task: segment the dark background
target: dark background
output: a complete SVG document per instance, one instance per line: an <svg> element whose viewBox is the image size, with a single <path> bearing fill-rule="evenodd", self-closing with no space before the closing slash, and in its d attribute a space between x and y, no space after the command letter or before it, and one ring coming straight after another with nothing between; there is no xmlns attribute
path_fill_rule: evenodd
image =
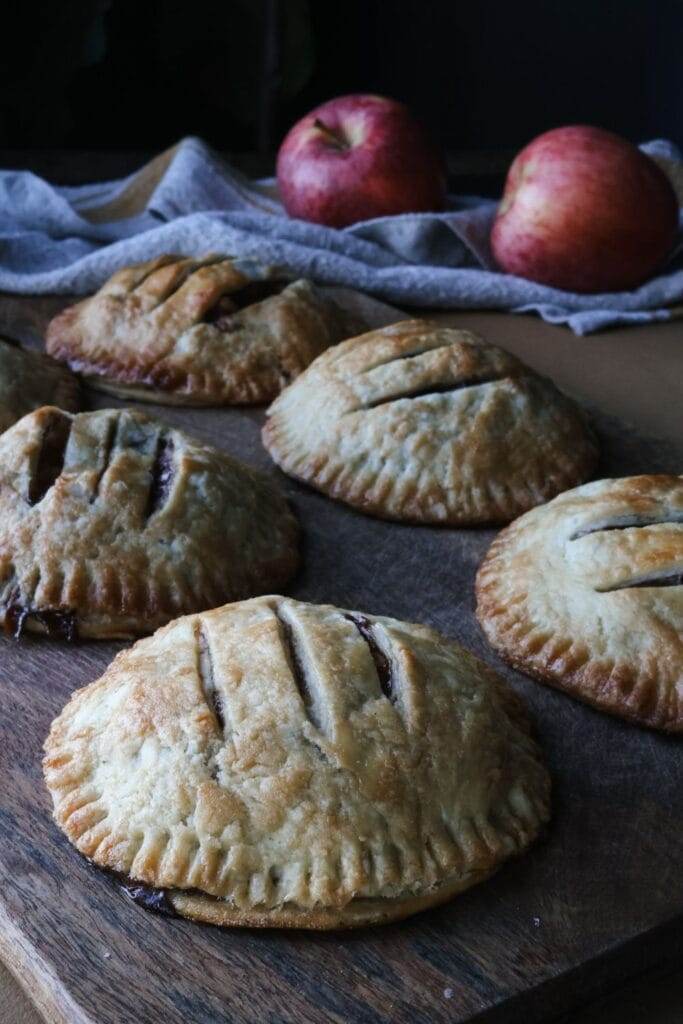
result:
<svg viewBox="0 0 683 1024"><path fill-rule="evenodd" d="M0 151L123 150L134 160L169 146L184 134L200 134L221 151L262 154L264 166L290 124L317 103L350 90L381 92L408 101L447 151L452 173L498 173L517 149L539 132L562 123L591 122L617 131L636 141L664 135L683 145L683 0L520 0L516 3L499 0L336 0L167 0L161 3L144 0L11 0L11 19L3 24L3 59L0 69Z"/></svg>

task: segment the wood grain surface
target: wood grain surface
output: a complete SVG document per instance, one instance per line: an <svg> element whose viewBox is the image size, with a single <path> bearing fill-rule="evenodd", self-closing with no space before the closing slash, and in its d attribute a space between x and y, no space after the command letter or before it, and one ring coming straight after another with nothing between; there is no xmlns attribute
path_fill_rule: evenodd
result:
<svg viewBox="0 0 683 1024"><path fill-rule="evenodd" d="M152 915L127 900L114 882L79 857L53 825L40 771L41 745L50 723L73 689L99 676L120 645L93 642L74 646L38 638L0 642L3 699L0 705L0 952L49 1021L65 1024L211 1024L218 1022L355 1022L359 1024L541 1020L588 999L604 987L683 950L681 742L606 717L502 667L486 645L474 619L473 574L494 532L407 527L368 519L284 478L273 468L258 439L263 413L257 410L186 410L147 406L152 411L273 474L290 499L305 528L304 566L289 592L295 597L426 622L466 645L502 672L529 704L554 778L554 817L546 836L528 855L504 867L494 879L441 908L396 925L346 934L225 931ZM595 420L604 443L603 476L643 471L681 471L683 450L638 435L607 415ZM0 329L28 341L41 335L45 317L65 300L0 302ZM121 404L88 392L88 407Z"/></svg>

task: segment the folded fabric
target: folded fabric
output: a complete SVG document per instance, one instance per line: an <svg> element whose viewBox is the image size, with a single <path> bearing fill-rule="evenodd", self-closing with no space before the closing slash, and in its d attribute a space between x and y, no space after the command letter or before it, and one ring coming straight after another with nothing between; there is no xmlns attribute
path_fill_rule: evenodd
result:
<svg viewBox="0 0 683 1024"><path fill-rule="evenodd" d="M496 207L494 200L451 195L448 210L437 214L408 214L365 221L339 231L286 217L273 181L250 182L197 138L186 138L131 177L118 181L75 187L56 187L28 172L0 171L0 290L21 293L89 293L119 267L170 251L195 256L212 250L252 258L319 281L361 290L402 306L428 308L479 308L538 313L548 322L568 324L576 333L585 334L611 325L666 320L681 312L672 307L683 303L683 256L680 243L663 273L633 291L598 295L568 293L496 271L489 251L489 234ZM664 161L681 161L680 152L667 141L644 144L643 150Z"/></svg>

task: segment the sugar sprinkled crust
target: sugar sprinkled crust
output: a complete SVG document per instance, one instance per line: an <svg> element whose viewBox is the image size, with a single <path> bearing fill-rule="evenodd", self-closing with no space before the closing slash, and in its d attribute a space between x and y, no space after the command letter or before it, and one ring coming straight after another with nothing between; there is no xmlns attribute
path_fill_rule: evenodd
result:
<svg viewBox="0 0 683 1024"><path fill-rule="evenodd" d="M287 473L360 510L383 518L449 525L504 522L588 477L597 459L597 447L580 410L551 384L512 356L466 331L440 328L423 320L406 321L350 339L324 353L272 403L263 432L263 443L277 464Z"/></svg>
<svg viewBox="0 0 683 1024"><path fill-rule="evenodd" d="M398 918L447 899L483 878L534 840L549 814L549 780L520 701L488 668L453 642L423 626L275 597L262 597L179 619L118 656L100 680L75 693L53 725L45 745L44 771L58 825L83 855L131 880L161 889L178 914L223 925L323 928L348 927Z"/></svg>
<svg viewBox="0 0 683 1024"><path fill-rule="evenodd" d="M673 732L683 732L683 477L648 475L589 483L559 496L545 506L525 514L497 536L485 558L477 576L477 615L489 641L513 666L600 709L641 724Z"/></svg>
<svg viewBox="0 0 683 1024"><path fill-rule="evenodd" d="M345 336L344 321L337 308L306 279L287 283L275 269L214 254L197 260L169 254L156 259L118 271L95 295L66 309L50 322L46 337L47 352L87 377L91 385L114 395L170 404L209 405L262 403L271 400L321 352Z"/></svg>
<svg viewBox="0 0 683 1024"><path fill-rule="evenodd" d="M285 501L268 479L223 453L145 415L129 410L109 410L71 415L52 407L45 407L23 418L0 438L0 623L17 636L26 628L73 637L127 637L149 632L178 615L284 586L298 563L298 527Z"/></svg>
<svg viewBox="0 0 683 1024"><path fill-rule="evenodd" d="M44 405L53 405L74 413L80 406L80 388L77 378L66 368L43 354L24 349L0 338L0 432L4 431L28 413Z"/></svg>

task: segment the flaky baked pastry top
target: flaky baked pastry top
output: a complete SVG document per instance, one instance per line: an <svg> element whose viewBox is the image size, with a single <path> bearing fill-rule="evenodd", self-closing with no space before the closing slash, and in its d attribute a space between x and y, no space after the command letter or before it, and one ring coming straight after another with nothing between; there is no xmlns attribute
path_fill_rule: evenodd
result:
<svg viewBox="0 0 683 1024"><path fill-rule="evenodd" d="M525 514L496 537L479 571L477 582L477 614L489 641L514 666L598 708L645 725L675 732L683 732L683 477L648 475L594 482L562 494L547 505Z"/></svg>
<svg viewBox="0 0 683 1024"><path fill-rule="evenodd" d="M528 846L548 816L549 781L519 699L473 656L427 627L278 597L264 597L179 619L118 656L100 680L75 693L49 732L44 767L57 823L81 853L129 881L165 890L165 903L181 915L223 925L323 928L348 927L399 918L444 900L489 875L504 859Z"/></svg>
<svg viewBox="0 0 683 1024"><path fill-rule="evenodd" d="M322 354L270 407L262 439L271 456L285 472L362 511L384 518L451 525L503 522L587 478L596 462L598 448L578 406L513 356L467 331L439 327L423 320L412 319L346 341Z"/></svg>
<svg viewBox="0 0 683 1024"><path fill-rule="evenodd" d="M177 615L266 591L285 583L298 565L298 527L282 496L268 479L223 453L163 423L131 410L108 410L74 415L47 406L23 418L0 437L0 624L18 637L24 628L72 638L134 636L150 631Z"/></svg>
<svg viewBox="0 0 683 1024"><path fill-rule="evenodd" d="M44 405L53 405L72 412L80 408L80 390L78 380L69 370L45 355L32 351L23 349L17 345L0 338L0 432L4 431L28 413Z"/></svg>
<svg viewBox="0 0 683 1024"><path fill-rule="evenodd" d="M307 280L286 281L276 269L213 254L199 259L167 255L116 272L94 296L67 308L50 322L46 337L47 352L87 377L91 385L114 395L170 404L217 405L269 402L321 352L346 336L345 321L338 308Z"/></svg>

